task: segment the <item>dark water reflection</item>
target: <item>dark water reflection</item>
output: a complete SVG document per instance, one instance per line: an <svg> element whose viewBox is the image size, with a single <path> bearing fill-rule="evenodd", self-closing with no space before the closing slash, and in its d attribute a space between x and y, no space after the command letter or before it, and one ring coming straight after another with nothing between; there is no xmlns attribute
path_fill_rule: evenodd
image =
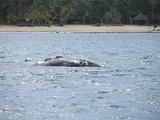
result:
<svg viewBox="0 0 160 120"><path fill-rule="evenodd" d="M124 34L123 33L119 34L106 34L102 33L98 34L80 33L74 34L70 33L64 34L38 33L0 33L0 120L48 120L55 119L62 120L67 119L72 120L113 120L117 119L134 120L160 120L160 49L160 34L156 33ZM102 66L101 68L49 67L33 67L32 64L38 60L56 56L57 55L62 55L68 58L79 59L85 59L93 61Z"/></svg>

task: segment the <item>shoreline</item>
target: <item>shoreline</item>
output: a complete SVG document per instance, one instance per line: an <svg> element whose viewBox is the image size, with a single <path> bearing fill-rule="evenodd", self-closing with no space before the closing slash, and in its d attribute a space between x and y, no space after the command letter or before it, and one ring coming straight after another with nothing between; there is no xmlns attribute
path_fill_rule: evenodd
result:
<svg viewBox="0 0 160 120"><path fill-rule="evenodd" d="M84 25L72 25L56 26L52 25L51 27L43 26L37 26L33 27L27 26L14 26L4 25L0 25L0 32L44 32L61 33L160 33L160 28L159 26L153 30L153 26L143 26L133 25L115 26L107 26L101 25L103 26Z"/></svg>

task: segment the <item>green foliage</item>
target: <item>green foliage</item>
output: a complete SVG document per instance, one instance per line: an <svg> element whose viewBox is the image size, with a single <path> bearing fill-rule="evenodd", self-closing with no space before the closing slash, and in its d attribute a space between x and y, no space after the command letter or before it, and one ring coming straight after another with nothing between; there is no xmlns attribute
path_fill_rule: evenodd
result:
<svg viewBox="0 0 160 120"><path fill-rule="evenodd" d="M109 22L114 24L122 22L123 23L130 23L130 18L132 18L141 12L146 15L150 18L151 23L153 19L153 15L160 14L160 0L0 0L0 24L18 24L18 20L21 19L27 12L31 25L37 24L41 25L45 25L49 23L51 23L53 17L59 20L59 24L64 24L68 18L75 18L84 19L84 24L86 18L90 20L90 23L98 23L100 19L104 22L109 23Z"/></svg>
<svg viewBox="0 0 160 120"><path fill-rule="evenodd" d="M34 22L38 22L38 25L41 25L44 21L45 26L48 22L49 24L49 19L51 16L49 13L48 9L46 8L43 1L41 0L34 0L33 4L29 7L29 18L32 22L31 21L31 26L35 25L34 24Z"/></svg>
<svg viewBox="0 0 160 120"><path fill-rule="evenodd" d="M18 19L18 18L22 17L23 13L24 15L26 11L26 7L21 4L23 3L19 0L5 0L7 1L3 1L1 6L0 7L0 14L2 14L3 19L2 17L2 22L3 20L6 21L7 24L16 24Z"/></svg>
<svg viewBox="0 0 160 120"><path fill-rule="evenodd" d="M121 17L120 13L119 13L114 9L113 9L110 11L105 13L104 17L106 22L110 22L114 24L118 24L117 23L121 24L120 19L121 21Z"/></svg>
<svg viewBox="0 0 160 120"><path fill-rule="evenodd" d="M75 14L75 9L73 9L71 4L66 4L68 5L63 6L61 11L60 14L60 25L64 25L63 24L70 16Z"/></svg>

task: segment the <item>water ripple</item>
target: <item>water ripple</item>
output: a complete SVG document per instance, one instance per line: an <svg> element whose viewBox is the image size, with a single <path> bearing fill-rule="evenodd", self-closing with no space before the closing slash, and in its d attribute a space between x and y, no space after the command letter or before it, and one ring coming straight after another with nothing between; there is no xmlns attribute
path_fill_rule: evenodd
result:
<svg viewBox="0 0 160 120"><path fill-rule="evenodd" d="M160 99L159 95L160 91L159 87L160 83L159 79L160 77L159 55L160 51L159 46L160 45L159 38L159 34L112 34L91 34L83 33L74 34L70 33L66 34L30 33L32 34L14 33L15 34L9 33L0 33L2 39L1 46L3 49L0 53L0 115L2 120L16 119L21 120L29 119L38 120L52 119L59 120L71 119L72 120L104 120L106 119L111 120L118 119L153 120L159 120L160 109ZM57 55L62 55L68 58L79 59L85 59L93 61L103 66L99 68L93 68L85 67L80 68L72 67L73 68L65 67L53 67L45 66L33 67L32 64L37 61L49 57L54 57Z"/></svg>

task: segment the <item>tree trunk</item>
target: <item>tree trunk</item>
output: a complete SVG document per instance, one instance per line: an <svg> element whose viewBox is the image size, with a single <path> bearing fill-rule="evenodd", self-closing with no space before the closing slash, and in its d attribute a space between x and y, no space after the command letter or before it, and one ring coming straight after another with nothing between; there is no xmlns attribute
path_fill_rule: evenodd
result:
<svg viewBox="0 0 160 120"><path fill-rule="evenodd" d="M31 23L32 28L35 20L33 19Z"/></svg>
<svg viewBox="0 0 160 120"><path fill-rule="evenodd" d="M152 7L151 19L152 24L153 23L153 19L154 13L154 7Z"/></svg>

